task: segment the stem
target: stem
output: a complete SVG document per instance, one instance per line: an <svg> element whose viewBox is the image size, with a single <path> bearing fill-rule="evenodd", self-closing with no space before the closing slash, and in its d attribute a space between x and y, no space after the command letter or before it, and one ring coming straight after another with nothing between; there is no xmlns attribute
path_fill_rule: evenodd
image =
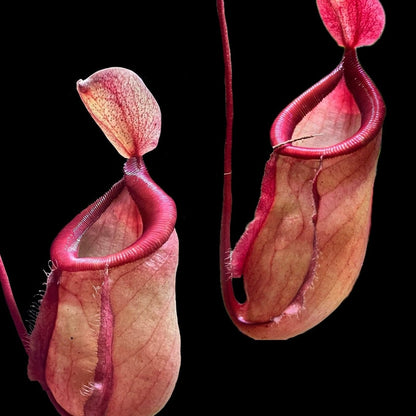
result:
<svg viewBox="0 0 416 416"><path fill-rule="evenodd" d="M5 299L16 329L23 346L29 355L29 346L28 344L29 336L16 303L4 265L0 255L0 283L2 287Z"/></svg>
<svg viewBox="0 0 416 416"><path fill-rule="evenodd" d="M226 266L229 262L229 258L231 250L230 232L232 204L232 191L231 187L232 179L232 137L233 117L234 113L233 106L232 77L231 55L229 42L227 25L223 0L217 0L217 9L221 33L223 51L226 109L226 132L224 152L224 171L223 194L223 201L221 227L221 241L220 246L221 268L223 278L229 277L230 269Z"/></svg>
<svg viewBox="0 0 416 416"><path fill-rule="evenodd" d="M223 52L226 107L226 132L224 152L224 171L223 194L223 200L220 239L220 265L223 296L225 304L233 308L237 303L233 293L232 285L231 254L231 241L230 236L232 204L232 134L234 110L232 84L232 72L231 55L226 18L223 0L217 0L217 9L221 33ZM231 310L228 306L226 310Z"/></svg>
<svg viewBox="0 0 416 416"><path fill-rule="evenodd" d="M231 54L226 20L223 0L217 0L217 7L219 19L221 34L223 51L224 67L225 83L226 105L226 136L224 160L224 175L231 175L231 160L232 138L233 117L234 113L232 82L232 71Z"/></svg>

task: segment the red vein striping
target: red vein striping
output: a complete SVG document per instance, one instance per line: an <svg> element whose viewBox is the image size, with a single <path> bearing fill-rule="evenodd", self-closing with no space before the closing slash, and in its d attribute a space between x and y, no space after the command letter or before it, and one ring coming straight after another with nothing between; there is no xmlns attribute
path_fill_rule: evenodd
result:
<svg viewBox="0 0 416 416"><path fill-rule="evenodd" d="M309 268L303 283L298 292L294 300L296 303L303 304L303 300L305 293L310 286L313 282L315 276L315 272L317 264L318 255L317 232L317 227L319 212L321 197L318 190L318 180L319 176L323 169L323 162L324 158L321 155L319 167L316 172L312 182L312 189L314 205L314 214L312 220L314 228L313 241L313 247L312 256Z"/></svg>
<svg viewBox="0 0 416 416"><path fill-rule="evenodd" d="M160 366L158 373L155 377L152 384L149 386L147 395L144 395L141 401L138 405L139 408L148 398L148 396L153 390L160 382L160 377L171 360L176 347L180 338L174 337L171 344L170 353L165 355L166 356L163 367L161 367L161 362L159 361L158 365ZM165 312L175 300L175 293L172 291L171 295L166 303L166 306L162 313L160 318L154 327L152 337L159 330L161 325L166 323L165 316L166 316ZM154 352L153 356L146 364L141 370L134 378L134 380L141 376L141 374L145 368L149 367L155 360L161 360L160 351L164 348L166 341L166 336L161 344L159 342L159 348ZM172 379L167 381L170 383ZM169 387L167 386L165 392Z"/></svg>
<svg viewBox="0 0 416 416"><path fill-rule="evenodd" d="M96 366L93 386L94 390L84 407L85 416L101 416L105 414L113 388L113 373L112 350L114 327L114 318L110 302L110 286L108 269L104 270L103 282L101 290L101 310L100 329L98 339L98 346L97 351L98 361Z"/></svg>

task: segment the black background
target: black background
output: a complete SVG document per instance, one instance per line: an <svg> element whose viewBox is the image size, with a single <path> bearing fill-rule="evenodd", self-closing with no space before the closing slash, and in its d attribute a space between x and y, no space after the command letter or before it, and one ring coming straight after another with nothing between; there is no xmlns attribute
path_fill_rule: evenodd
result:
<svg viewBox="0 0 416 416"><path fill-rule="evenodd" d="M303 335L287 341L261 342L246 338L231 323L222 304L219 280L218 248L222 193L222 157L225 125L222 51L214 0L197 0L96 3L61 2L47 6L36 4L8 6L3 13L2 58L2 111L3 131L0 147L0 251L25 320L35 295L45 280L42 269L48 269L50 243L63 226L120 178L123 160L108 142L85 109L75 89L75 81L108 66L124 66L138 73L156 98L162 110L162 132L158 148L144 157L152 178L177 202L181 258L177 276L177 306L182 339L182 366L176 389L160 416L192 414L257 415L314 412L331 415L349 411L394 409L398 415L409 400L405 379L412 376L413 357L409 353L409 336L413 331L410 284L415 276L405 249L412 234L414 209L408 199L414 186L407 157L413 134L406 111L407 95L412 94L410 55L405 53L403 28L406 11L383 0L388 22L384 34L374 46L358 51L361 62L384 96L388 110L375 190L372 228L366 260L353 292L329 318ZM291 2L230 0L226 2L234 69L235 121L233 238L237 238L252 217L257 201L264 165L270 153L268 133L274 118L289 102L337 66L342 54L321 23L314 1ZM0 304L1 350L3 364L2 405L12 410L1 414L57 414L38 384L30 382L26 376L27 360L2 300Z"/></svg>

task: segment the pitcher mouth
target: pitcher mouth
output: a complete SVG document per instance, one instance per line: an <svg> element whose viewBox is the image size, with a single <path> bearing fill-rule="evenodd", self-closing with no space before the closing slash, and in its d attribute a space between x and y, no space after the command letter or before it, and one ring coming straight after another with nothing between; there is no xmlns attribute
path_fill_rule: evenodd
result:
<svg viewBox="0 0 416 416"><path fill-rule="evenodd" d="M69 271L95 270L118 266L146 257L165 243L173 231L176 218L176 208L173 200L160 189L151 179L141 158L132 157L125 162L123 179L114 185L109 191L79 214L58 234L51 247L51 258L53 263L61 269ZM103 255L91 255L83 239L93 226L120 195L125 194L127 190L132 203L137 207L134 221L137 221L136 239L128 244L123 248L119 247L114 251L103 251ZM113 226L117 226L116 221Z"/></svg>
<svg viewBox="0 0 416 416"><path fill-rule="evenodd" d="M296 99L283 110L275 120L272 126L270 134L272 147L281 154L303 159L314 159L335 157L351 153L362 147L375 138L381 129L385 115L385 105L379 92L359 63L355 49L346 49L340 64L327 76L313 86ZM344 82L351 97L355 102L358 110L359 122L356 130L350 135L329 146L307 146L299 145L301 138L293 137L296 127L306 115L314 110L336 89L340 82ZM313 130L305 139L316 137L319 143L320 130ZM309 142L304 140L305 145Z"/></svg>

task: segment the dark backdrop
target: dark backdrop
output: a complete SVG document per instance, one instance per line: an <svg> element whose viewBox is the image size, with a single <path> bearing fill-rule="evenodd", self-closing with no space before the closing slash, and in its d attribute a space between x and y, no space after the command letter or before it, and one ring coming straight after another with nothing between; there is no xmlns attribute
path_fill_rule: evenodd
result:
<svg viewBox="0 0 416 416"><path fill-rule="evenodd" d="M243 336L231 323L222 304L219 280L218 250L222 184L222 157L224 134L224 104L222 55L215 1L151 1L125 2L120 0L114 3L68 2L7 6L3 12L2 65L3 132L0 149L0 251L9 273L16 298L26 320L30 305L45 279L42 269L47 269L50 243L63 226L121 177L122 160L87 113L75 89L75 81L108 66L124 66L140 74L162 108L162 133L158 148L144 157L153 179L177 202L181 258L177 276L177 305L182 338L182 366L176 389L160 415L217 414L242 416L313 412L334 415L341 411L378 410L405 405L407 397L403 380L410 371L407 335L412 332L409 283L415 276L404 250L411 235L413 209L405 197L412 194L410 166L402 156L413 134L407 129L406 100L413 70L405 68L410 55L403 54L403 11L390 0L383 0L388 24L378 44L358 51L361 62L384 96L388 110L374 198L373 223L366 260L354 291L330 317L309 332L288 341L258 342ZM257 202L263 169L270 152L268 132L275 117L290 101L337 66L342 54L321 23L314 1L291 2L273 1L242 2L226 1L233 58L236 120L234 171L235 195L234 236L239 235L253 214ZM12 409L4 414L57 414L38 384L26 380L26 357L4 305L0 298L1 354L3 361L2 406Z"/></svg>

